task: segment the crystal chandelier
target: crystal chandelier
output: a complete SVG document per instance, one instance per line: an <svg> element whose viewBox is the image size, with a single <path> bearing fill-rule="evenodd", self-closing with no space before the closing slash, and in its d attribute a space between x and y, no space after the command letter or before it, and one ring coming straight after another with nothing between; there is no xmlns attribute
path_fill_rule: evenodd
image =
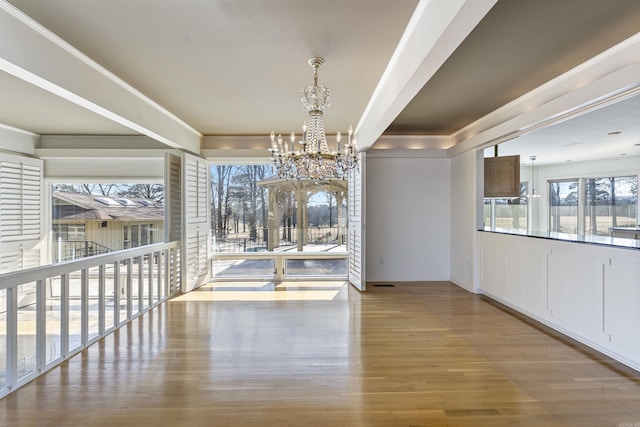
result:
<svg viewBox="0 0 640 427"><path fill-rule="evenodd" d="M310 179L312 180L345 179L349 170L357 166L358 162L355 138L352 127L349 128L347 142L342 148L341 133L336 133L336 150L331 150L328 145L325 132L323 118L323 109L330 107L330 91L325 85L318 85L318 69L324 62L323 58L315 57L308 61L314 71L314 83L303 90L301 96L301 101L308 112L308 121L303 124L302 140L298 141L302 148L295 147L296 137L294 132L290 133L289 143L283 140L282 136L271 132L271 146L270 150L273 168L280 178Z"/></svg>

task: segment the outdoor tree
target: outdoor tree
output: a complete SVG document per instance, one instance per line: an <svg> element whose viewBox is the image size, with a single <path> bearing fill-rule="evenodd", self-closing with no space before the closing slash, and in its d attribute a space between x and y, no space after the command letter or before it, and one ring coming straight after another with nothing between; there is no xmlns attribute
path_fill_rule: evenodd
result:
<svg viewBox="0 0 640 427"><path fill-rule="evenodd" d="M81 184L85 194L96 194L101 195L107 197L115 194L118 190L117 184L111 183L106 184L102 183L96 184Z"/></svg>
<svg viewBox="0 0 640 427"><path fill-rule="evenodd" d="M267 220L267 209L266 190L263 186L258 186L258 182L265 178L268 171L268 165L247 165L240 168L232 178L232 197L235 205L241 207L243 211L243 227L246 223L249 229L249 237L254 239L258 237L257 229L259 225L265 227Z"/></svg>
<svg viewBox="0 0 640 427"><path fill-rule="evenodd" d="M126 183L122 184L110 183L83 183L77 184L64 183L55 185L55 190L61 192L74 193L110 197L121 197L138 198L152 200L159 203L163 202L165 197L163 184L130 184Z"/></svg>
<svg viewBox="0 0 640 427"><path fill-rule="evenodd" d="M164 201L165 196L163 184L135 184L131 185L125 185L120 188L116 194L120 197L138 198L150 200L160 203Z"/></svg>
<svg viewBox="0 0 640 427"><path fill-rule="evenodd" d="M216 165L211 167L211 208L212 222L216 237L221 238L225 237L228 232L228 227L232 209L231 205L230 184L233 173L236 168L230 165Z"/></svg>
<svg viewBox="0 0 640 427"><path fill-rule="evenodd" d="M335 196L331 193L326 191L325 196L328 206L328 224L330 228L333 224L333 209L335 200Z"/></svg>

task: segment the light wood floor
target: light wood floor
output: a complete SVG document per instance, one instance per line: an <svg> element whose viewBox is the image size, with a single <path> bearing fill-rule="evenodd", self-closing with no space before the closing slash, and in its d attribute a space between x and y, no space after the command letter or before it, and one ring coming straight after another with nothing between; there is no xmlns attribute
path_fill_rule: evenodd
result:
<svg viewBox="0 0 640 427"><path fill-rule="evenodd" d="M281 285L228 284L217 287L209 286L165 304L0 401L0 425L159 426L549 426L553 425L640 427L640 374L618 363L485 299L445 282L398 284L394 287L372 287L363 295L344 284L308 283Z"/></svg>

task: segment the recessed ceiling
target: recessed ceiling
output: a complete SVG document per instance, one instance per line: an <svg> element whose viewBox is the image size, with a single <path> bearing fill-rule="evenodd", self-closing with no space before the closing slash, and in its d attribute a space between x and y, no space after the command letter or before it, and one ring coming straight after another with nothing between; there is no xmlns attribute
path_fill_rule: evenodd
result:
<svg viewBox="0 0 640 427"><path fill-rule="evenodd" d="M449 135L533 89L637 33L640 28L640 0L551 0L517 1L498 1L498 2L432 78L387 129L389 134L418 134Z"/></svg>

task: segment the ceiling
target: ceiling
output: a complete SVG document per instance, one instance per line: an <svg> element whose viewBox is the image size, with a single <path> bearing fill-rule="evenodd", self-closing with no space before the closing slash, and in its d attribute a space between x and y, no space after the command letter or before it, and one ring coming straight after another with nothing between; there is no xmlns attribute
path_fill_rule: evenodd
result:
<svg viewBox="0 0 640 427"><path fill-rule="evenodd" d="M531 156L536 156L536 165L554 164L566 162L575 162L629 156L640 156L640 95L636 95L629 98L535 131L500 144L498 148L499 155L520 155L522 163L529 165ZM485 156L492 156L494 151L490 148L485 151Z"/></svg>
<svg viewBox="0 0 640 427"><path fill-rule="evenodd" d="M271 132L299 131L306 114L299 102L301 88L312 82L312 71L306 60L313 56L323 56L326 62L319 71L319 82L331 88L332 106L324 114L328 134L359 123L416 8L419 0L232 0L143 0L97 1L75 0L11 0L7 1L203 135L267 135ZM640 26L640 3L636 0L499 0L386 128L386 134L431 135L450 135L531 90L637 33ZM44 135L130 135L138 132L0 70L0 124ZM613 115L636 118L636 123L625 132L633 148L640 137L636 115L619 111L624 107L638 110L638 102L622 103ZM602 123L603 129L593 129L596 123L590 120L593 135L611 131L611 125ZM575 156L565 150L563 157ZM586 151L576 143L575 150Z"/></svg>

